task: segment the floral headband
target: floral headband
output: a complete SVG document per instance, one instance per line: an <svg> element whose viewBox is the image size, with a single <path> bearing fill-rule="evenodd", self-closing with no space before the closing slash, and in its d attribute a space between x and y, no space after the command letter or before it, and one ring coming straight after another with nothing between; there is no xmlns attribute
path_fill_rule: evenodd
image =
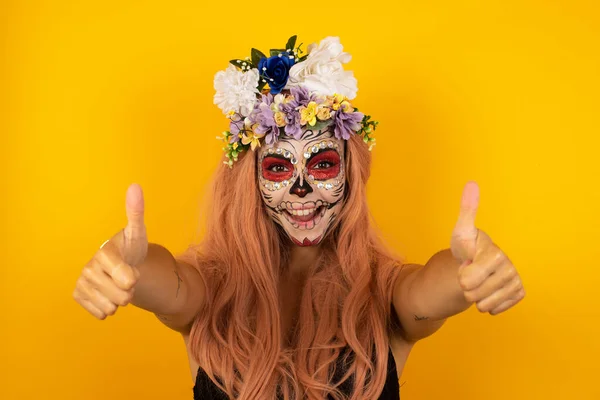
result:
<svg viewBox="0 0 600 400"><path fill-rule="evenodd" d="M241 153L249 148L254 151L263 141L270 145L276 143L280 135L286 135L299 140L302 136L304 127L309 126L311 130L331 129L336 138L347 140L354 134L360 135L371 151L376 142L372 135L378 124L352 106L350 101L356 97L357 82L351 71L345 71L342 64L349 63L351 56L344 52L338 37L327 37L318 44L308 45L308 54L304 55L300 45L296 46L296 36L291 36L284 49L271 49L269 58L253 47L250 58L231 60L228 68L216 74L214 80L214 103L220 108L230 121L229 131L223 132L223 136L216 138L225 142L223 149L228 160L223 162L231 167Z"/></svg>

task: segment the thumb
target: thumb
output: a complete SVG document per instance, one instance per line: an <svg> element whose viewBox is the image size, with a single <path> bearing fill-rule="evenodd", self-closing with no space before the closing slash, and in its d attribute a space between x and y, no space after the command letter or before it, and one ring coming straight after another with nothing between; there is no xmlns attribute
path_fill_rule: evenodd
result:
<svg viewBox="0 0 600 400"><path fill-rule="evenodd" d="M475 225L475 221L479 203L479 186L474 182L468 182L463 191L460 207L460 212L452 235L451 244L451 249L454 257L462 261L472 260L475 254L478 232L479 232Z"/></svg>
<svg viewBox="0 0 600 400"><path fill-rule="evenodd" d="M144 219L144 202L143 193L140 185L136 184L129 185L126 195L126 211L128 224L124 230L123 254L124 261L130 265L134 266L142 262L146 258L148 244Z"/></svg>

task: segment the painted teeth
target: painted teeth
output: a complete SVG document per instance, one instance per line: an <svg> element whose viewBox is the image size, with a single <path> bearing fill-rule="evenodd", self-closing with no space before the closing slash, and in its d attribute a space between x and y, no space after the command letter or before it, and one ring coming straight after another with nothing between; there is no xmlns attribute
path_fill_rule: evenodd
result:
<svg viewBox="0 0 600 400"><path fill-rule="evenodd" d="M300 216L304 215L308 215L315 212L317 208L328 205L319 199L315 204L314 207L301 209L294 209L293 206L294 203L290 203L286 202L281 204L278 208L278 210L283 211L287 211L291 214Z"/></svg>
<svg viewBox="0 0 600 400"><path fill-rule="evenodd" d="M301 216L305 216L310 214L314 212L315 210L315 208L310 208L312 209L296 210L288 210L292 215Z"/></svg>

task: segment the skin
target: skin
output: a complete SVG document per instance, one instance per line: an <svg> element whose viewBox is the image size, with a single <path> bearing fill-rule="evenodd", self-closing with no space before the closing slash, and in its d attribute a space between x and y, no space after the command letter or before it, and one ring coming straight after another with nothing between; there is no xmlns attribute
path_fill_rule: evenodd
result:
<svg viewBox="0 0 600 400"><path fill-rule="evenodd" d="M474 304L480 312L498 315L513 307L524 298L525 292L519 275L513 263L485 232L475 227L475 219L479 203L479 189L476 183L470 182L465 185L456 225L450 236L450 248L435 253L425 265L404 264L395 285L392 305L402 325L402 330L393 333L390 342L400 376L412 347L417 341L430 335L439 329L448 318L465 310ZM164 325L181 333L188 349L190 327L205 298L203 281L197 270L189 264L177 262L168 250L158 244L148 243L144 221L144 204L141 186L134 184L129 187L126 196L127 226L104 244L84 267L73 292L74 299L91 314L101 320L115 313L118 308L131 304L154 313ZM312 245L295 245L292 249L290 265L280 283L286 298L281 301L282 326L287 333L298 310L300 289L308 268L320 254L318 235L326 234L328 224L315 224L313 229L299 229L285 222L280 213L272 212L271 216L278 219L292 241L308 239ZM274 207L284 201L292 201L294 196L314 201L327 199L332 193L315 191L308 193L290 191L292 186L281 192L273 193L269 206ZM308 144L291 140L280 145L299 154ZM198 367L188 350L192 379L195 380ZM295 165L301 186L306 175L302 165ZM259 159L268 148L260 148Z"/></svg>
<svg viewBox="0 0 600 400"><path fill-rule="evenodd" d="M282 227L294 244L301 246L313 246L319 244L325 236L332 223L337 217L343 205L343 198L345 191L345 174L343 166L344 152L344 141L335 138L332 132L327 131L323 132L306 130L300 141L284 136L274 145L261 147L257 155L258 160L257 179L263 200L268 214L278 225Z"/></svg>

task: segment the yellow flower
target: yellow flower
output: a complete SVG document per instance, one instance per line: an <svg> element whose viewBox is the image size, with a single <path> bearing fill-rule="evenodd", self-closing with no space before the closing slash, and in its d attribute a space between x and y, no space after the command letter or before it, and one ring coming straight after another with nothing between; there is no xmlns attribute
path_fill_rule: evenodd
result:
<svg viewBox="0 0 600 400"><path fill-rule="evenodd" d="M251 149L254 151L257 146L259 147L260 145L260 139L266 135L264 134L258 134L253 131L245 131L243 136L241 140L244 145L251 144Z"/></svg>
<svg viewBox="0 0 600 400"><path fill-rule="evenodd" d="M239 142L234 142L232 146L235 151L237 149L239 144L237 143Z"/></svg>
<svg viewBox="0 0 600 400"><path fill-rule="evenodd" d="M283 127L286 125L286 121L285 114L284 112L276 112L274 115L274 119L278 127Z"/></svg>
<svg viewBox="0 0 600 400"><path fill-rule="evenodd" d="M317 115L318 119L322 121L330 119L331 117L330 109L327 107L321 107L318 111Z"/></svg>
<svg viewBox="0 0 600 400"><path fill-rule="evenodd" d="M318 106L316 102L312 101L305 107L301 108L300 112L301 116L301 125L306 125L306 122L307 123L312 126L316 125L316 120L317 108Z"/></svg>
<svg viewBox="0 0 600 400"><path fill-rule="evenodd" d="M345 113L350 113L354 111L354 109L350 103L346 100L343 100L341 104L342 111Z"/></svg>
<svg viewBox="0 0 600 400"><path fill-rule="evenodd" d="M334 111L338 111L341 106L342 102L346 100L345 96L336 93L332 98L331 96L329 103L331 107Z"/></svg>

